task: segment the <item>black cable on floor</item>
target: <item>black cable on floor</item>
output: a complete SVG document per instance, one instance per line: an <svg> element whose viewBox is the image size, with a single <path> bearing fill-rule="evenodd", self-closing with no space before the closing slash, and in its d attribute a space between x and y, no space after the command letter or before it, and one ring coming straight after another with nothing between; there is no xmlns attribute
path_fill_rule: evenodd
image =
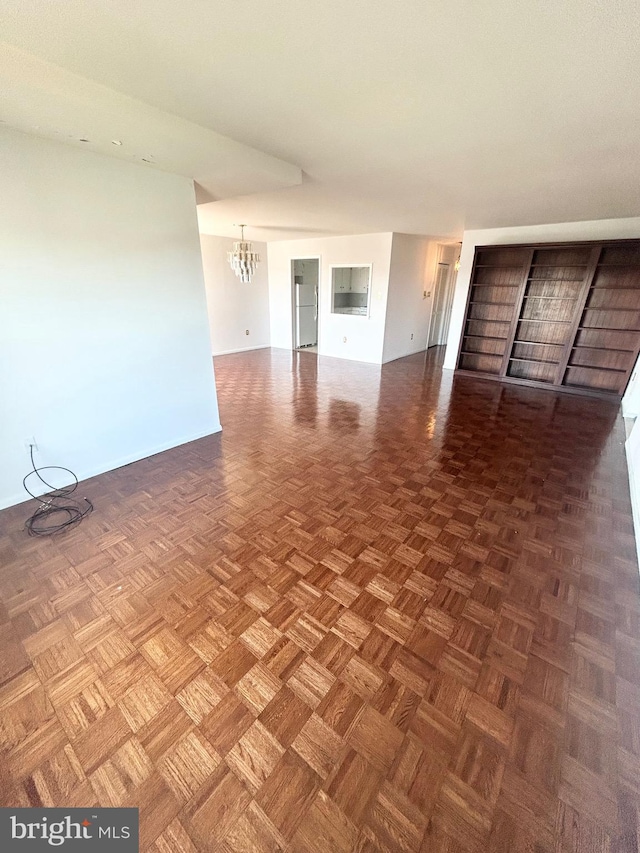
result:
<svg viewBox="0 0 640 853"><path fill-rule="evenodd" d="M30 457L33 470L26 475L23 480L23 486L30 496L39 502L41 506L25 521L25 527L30 535L53 535L64 531L80 523L85 516L92 512L94 506L87 498L83 498L86 507L79 501L66 499L77 489L78 480L75 474L69 469L62 466L45 466L39 469L35 464L33 454L33 445L30 444ZM73 477L74 483L57 489L44 479L40 472L45 470L56 470L68 472ZM35 494L29 489L27 482L34 474L50 491L39 496Z"/></svg>

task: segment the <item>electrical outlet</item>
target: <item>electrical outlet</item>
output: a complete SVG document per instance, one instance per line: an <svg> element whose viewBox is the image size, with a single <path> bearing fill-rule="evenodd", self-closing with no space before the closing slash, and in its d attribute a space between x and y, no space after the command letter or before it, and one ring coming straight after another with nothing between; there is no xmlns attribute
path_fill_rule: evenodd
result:
<svg viewBox="0 0 640 853"><path fill-rule="evenodd" d="M347 337L345 337L347 336L343 337L343 343L347 343Z"/></svg>
<svg viewBox="0 0 640 853"><path fill-rule="evenodd" d="M411 340L413 340L414 336L413 332L411 335Z"/></svg>
<svg viewBox="0 0 640 853"><path fill-rule="evenodd" d="M27 452L30 453L31 446L33 446L33 450L36 451L38 450L36 439L34 436L30 436L23 439L23 445Z"/></svg>
<svg viewBox="0 0 640 853"><path fill-rule="evenodd" d="M423 299L426 299L427 297L427 292L425 289L423 292Z"/></svg>
<svg viewBox="0 0 640 853"><path fill-rule="evenodd" d="M247 337L250 333L248 329L246 331L245 329L245 334Z"/></svg>

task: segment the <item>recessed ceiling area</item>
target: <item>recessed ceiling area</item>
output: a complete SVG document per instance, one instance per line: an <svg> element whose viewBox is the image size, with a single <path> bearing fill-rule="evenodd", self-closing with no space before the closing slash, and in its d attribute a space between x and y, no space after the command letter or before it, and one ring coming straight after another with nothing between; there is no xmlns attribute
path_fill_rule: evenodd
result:
<svg viewBox="0 0 640 853"><path fill-rule="evenodd" d="M637 71L640 16L636 0L569 0L561 4L538 0L522 4L506 0L473 3L451 0L345 3L329 0L321 4L298 0L208 4L193 0L139 0L69 0L57 5L44 0L4 0L2 37L23 51L201 128L227 137L303 171L302 180L225 195L201 192L200 227L210 233L233 235L235 221L249 222L251 239L394 230L456 238L464 229L632 216L640 214L640 76ZM128 139L113 126L104 137L113 154L111 139Z"/></svg>
<svg viewBox="0 0 640 853"><path fill-rule="evenodd" d="M193 178L198 199L207 201L259 191L266 192L284 188L301 183L302 173L298 167L131 97L16 48L5 44L0 51L0 79L3 93L0 114L2 125L36 136L49 138L96 152Z"/></svg>

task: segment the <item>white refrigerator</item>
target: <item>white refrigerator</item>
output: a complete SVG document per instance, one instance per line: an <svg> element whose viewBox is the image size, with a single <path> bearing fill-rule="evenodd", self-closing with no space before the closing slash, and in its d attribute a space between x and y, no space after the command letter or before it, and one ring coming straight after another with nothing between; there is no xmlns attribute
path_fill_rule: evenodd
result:
<svg viewBox="0 0 640 853"><path fill-rule="evenodd" d="M312 346L317 344L317 313L318 309L317 298L317 286L312 284L303 284L296 281L296 301L297 347L303 347Z"/></svg>

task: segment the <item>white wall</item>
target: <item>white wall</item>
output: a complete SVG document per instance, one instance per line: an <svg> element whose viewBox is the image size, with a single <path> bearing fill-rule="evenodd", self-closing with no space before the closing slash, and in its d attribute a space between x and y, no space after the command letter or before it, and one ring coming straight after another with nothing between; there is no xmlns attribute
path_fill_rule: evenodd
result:
<svg viewBox="0 0 640 853"><path fill-rule="evenodd" d="M29 467L23 437L35 436L39 445L39 463L68 465L82 479L219 430L220 426L212 367L193 185L188 179L14 132L0 131L0 172L3 178L0 212L0 507L23 501L22 480Z"/></svg>
<svg viewBox="0 0 640 853"><path fill-rule="evenodd" d="M391 255L392 233L385 233L339 237L270 242L268 246L269 281L271 328L271 346L292 349L292 310L291 259L320 257L319 330L319 354L366 362L382 364L387 296ZM345 265L356 266L372 264L372 279L369 317L331 313L331 265Z"/></svg>
<svg viewBox="0 0 640 853"><path fill-rule="evenodd" d="M638 562L640 566L640 418L637 418L630 435L626 442L626 452L629 476L630 490L632 508L638 558Z"/></svg>
<svg viewBox="0 0 640 853"><path fill-rule="evenodd" d="M622 400L622 409L624 417L640 417L640 357L639 355L633 370L624 396Z"/></svg>
<svg viewBox="0 0 640 853"><path fill-rule="evenodd" d="M631 417L635 418L631 433L626 442L626 452L630 486L630 490L639 566L640 564L640 357L637 361L625 394L622 401L622 409L624 417Z"/></svg>
<svg viewBox="0 0 640 853"><path fill-rule="evenodd" d="M437 242L413 235L393 233L383 356L383 363L426 349L434 292L435 278L439 249ZM425 298L424 291L431 294Z"/></svg>
<svg viewBox="0 0 640 853"><path fill-rule="evenodd" d="M444 368L455 369L460 338L464 321L464 315L474 256L476 246L560 241L578 241L635 238L640 238L640 217L631 218L576 222L465 231L461 252L461 263L457 278Z"/></svg>
<svg viewBox="0 0 640 853"><path fill-rule="evenodd" d="M232 250L234 239L200 234L212 349L214 355L270 346L269 295L267 253L267 243L253 242L254 250L260 254L261 260L250 284L243 284L232 270L228 262L227 252Z"/></svg>

